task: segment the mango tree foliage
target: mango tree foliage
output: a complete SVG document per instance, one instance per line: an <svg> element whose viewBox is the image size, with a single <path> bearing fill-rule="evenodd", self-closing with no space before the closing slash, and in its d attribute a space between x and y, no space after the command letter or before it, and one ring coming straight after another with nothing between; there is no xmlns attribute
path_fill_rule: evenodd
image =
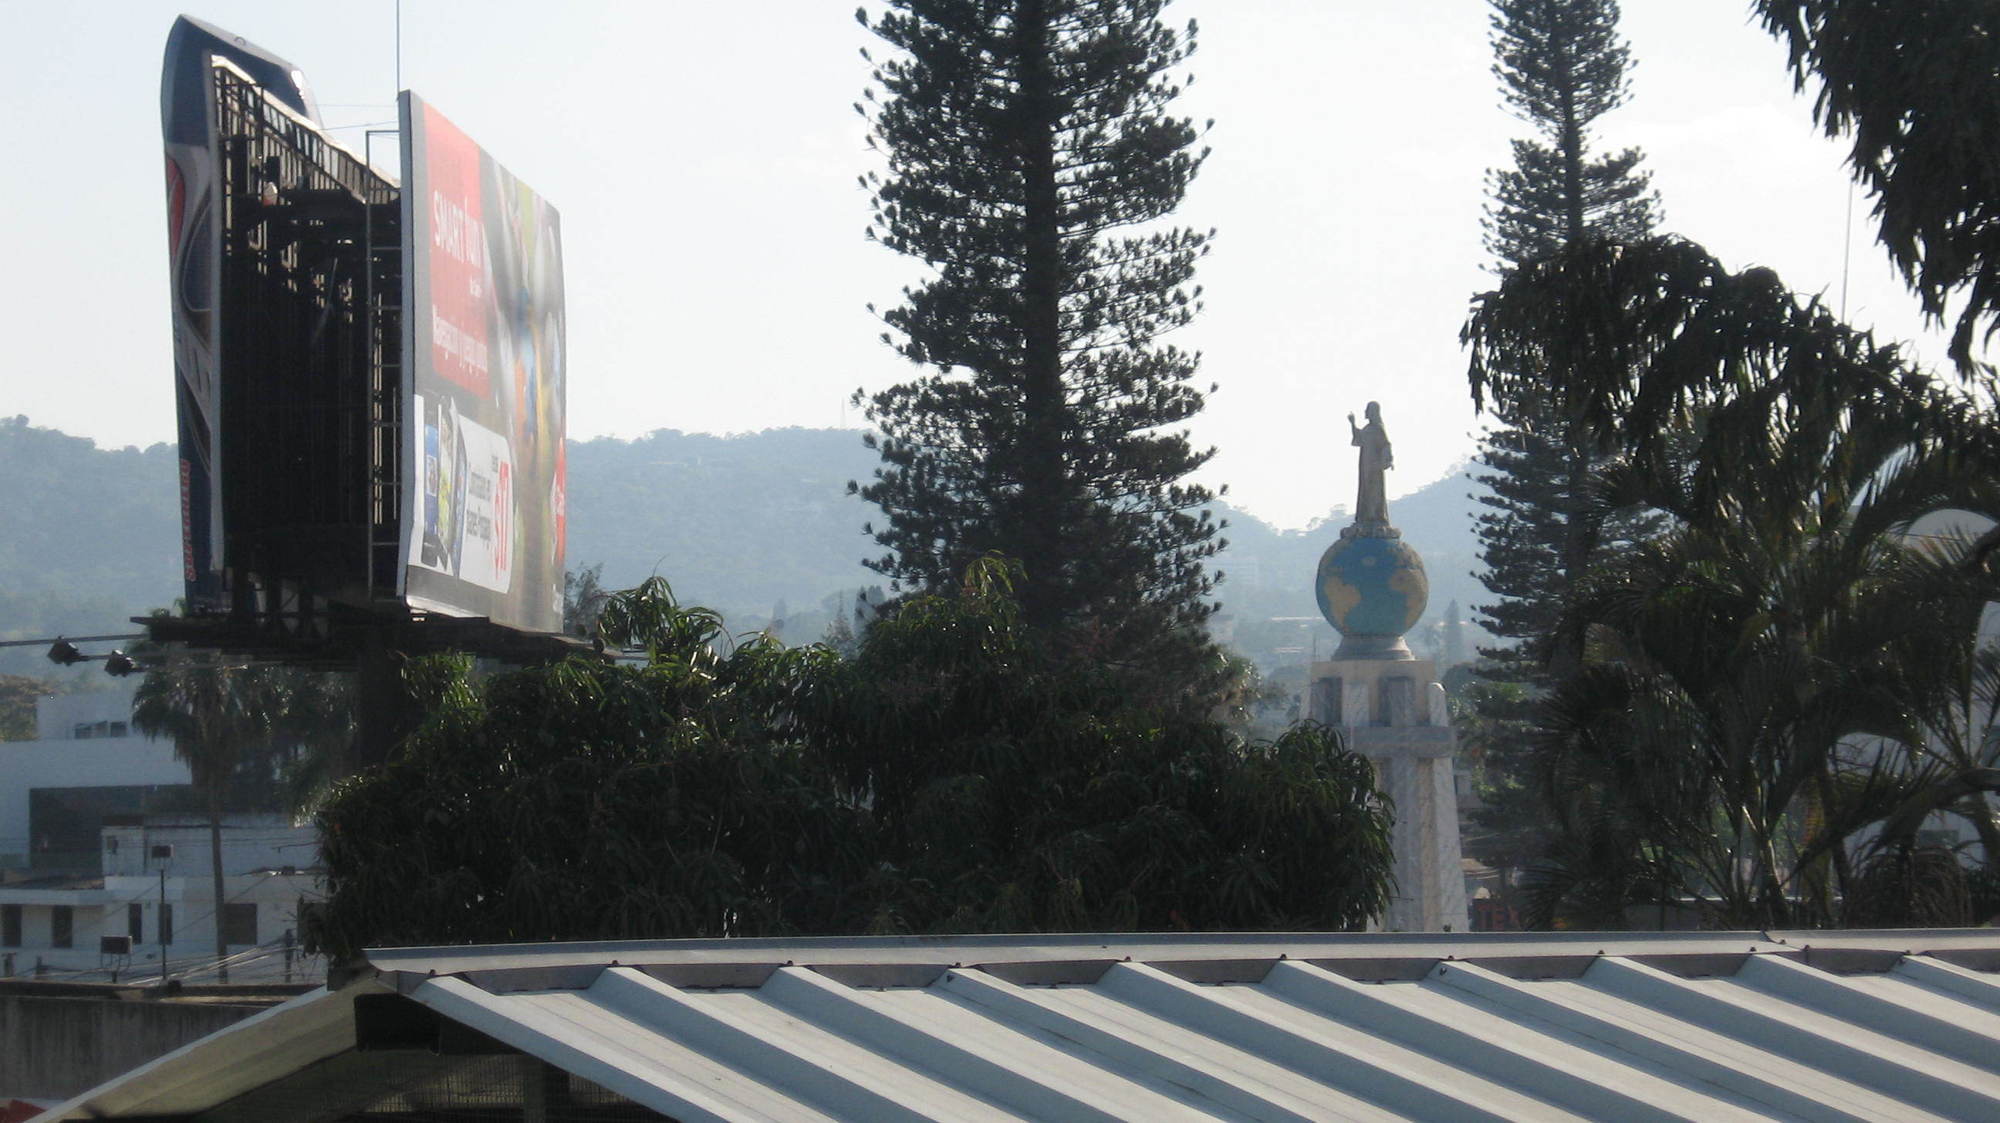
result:
<svg viewBox="0 0 2000 1123"><path fill-rule="evenodd" d="M731 646L712 613L679 605L661 581L613 597L599 622L610 645L644 651L643 664L578 661L471 681L462 666L434 662L417 668L430 719L389 764L338 789L319 815L332 895L307 929L310 945L342 956L377 944L832 933L1356 927L1387 901L1389 811L1367 764L1318 727L1302 727L1271 743L1244 744L1208 718L1147 711L1126 702L1107 673L1093 674L1039 647L995 568L961 591L913 599L869 630L852 661L821 647L787 650L762 637Z"/></svg>

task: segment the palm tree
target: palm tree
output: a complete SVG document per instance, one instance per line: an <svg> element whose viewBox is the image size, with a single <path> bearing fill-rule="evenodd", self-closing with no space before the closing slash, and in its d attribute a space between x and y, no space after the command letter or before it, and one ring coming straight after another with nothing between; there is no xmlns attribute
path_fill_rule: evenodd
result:
<svg viewBox="0 0 2000 1123"><path fill-rule="evenodd" d="M1916 834L1924 823L1940 813L1958 816L1968 823L1980 841L1988 870L2000 874L2000 826L1987 793L2000 792L2000 650L1982 642L1940 673L1944 685L1933 693L1923 719L1925 734L1922 743L1907 750L1925 776L1879 824L1871 848L1878 852L1905 854L1916 847ZM1956 565L1975 547L1956 532L1933 540L1931 546L1939 564Z"/></svg>
<svg viewBox="0 0 2000 1123"><path fill-rule="evenodd" d="M1713 902L1714 919L1738 925L1830 920L1837 890L1851 883L1847 849L1860 829L1922 799L1954 801L1986 778L1974 753L1951 769L1931 746L1969 680L1980 613L2000 587L1976 543L1905 539L1913 521L1943 507L2000 513L2000 460L1988 411L1908 367L1897 353L1792 296L1767 269L1732 274L1691 242L1657 240L1622 246L1590 242L1518 271L1481 300L1468 327L1475 389L1505 384L1531 355L1554 377L1548 396L1589 422L1601 448L1618 457L1595 483L1600 504L1664 512L1667 531L1595 570L1562 627L1590 659L1551 696L1540 721L1555 753L1547 779L1564 800L1578 862L1544 868L1542 906L1616 892L1685 893Z"/></svg>
<svg viewBox="0 0 2000 1123"><path fill-rule="evenodd" d="M267 670L175 659L147 673L134 695L133 724L148 736L173 738L176 757L188 764L194 785L204 800L209 821L216 946L220 980L228 982L224 913L225 896L220 824L230 784L249 755L271 744L285 708L282 675Z"/></svg>
<svg viewBox="0 0 2000 1123"><path fill-rule="evenodd" d="M1952 669L1976 651L1979 613L1996 590L1899 536L1898 529L1929 509L1946 469L1906 447L1895 461L1854 446L1889 442L1865 427L1846 427L1828 447L1816 484L1798 491L1762 472L1724 516L1655 501L1678 518L1676 529L1594 573L1581 606L1593 663L1556 693L1544 711L1544 728L1567 759L1560 771L1568 791L1616 792L1625 823L1638 825L1626 847L1659 856L1644 869L1651 890L1667 885L1712 903L1715 919L1733 927L1832 921L1835 892L1852 884L1845 854L1856 833L1914 799L1933 806L1950 796L1929 733Z"/></svg>
<svg viewBox="0 0 2000 1123"><path fill-rule="evenodd" d="M278 786L278 797L295 816L308 817L330 792L336 782L351 774L357 766L352 752L356 730L354 685L352 675L321 670L285 667L259 671L270 676L280 705L270 743L273 771L270 777Z"/></svg>

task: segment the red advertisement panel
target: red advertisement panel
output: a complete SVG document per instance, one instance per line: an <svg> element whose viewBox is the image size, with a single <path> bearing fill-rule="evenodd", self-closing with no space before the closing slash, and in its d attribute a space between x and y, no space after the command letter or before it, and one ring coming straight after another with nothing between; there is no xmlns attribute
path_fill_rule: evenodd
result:
<svg viewBox="0 0 2000 1123"><path fill-rule="evenodd" d="M490 388L489 318L493 301L487 286L486 238L481 183L482 154L474 143L432 107L423 105L428 199L417 200L429 209L430 229L427 268L430 286L431 369L442 378L478 397L487 395Z"/></svg>
<svg viewBox="0 0 2000 1123"><path fill-rule="evenodd" d="M482 616L526 631L560 630L564 540L564 308L559 217L553 209L420 98L405 93L403 99L406 265L406 353L412 358L407 408L412 473L405 486L405 595L412 607L462 616Z"/></svg>

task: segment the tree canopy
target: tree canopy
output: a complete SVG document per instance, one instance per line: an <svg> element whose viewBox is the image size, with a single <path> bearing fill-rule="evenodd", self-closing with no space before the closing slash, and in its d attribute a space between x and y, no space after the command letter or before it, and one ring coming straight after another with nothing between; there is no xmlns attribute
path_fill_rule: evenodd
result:
<svg viewBox="0 0 2000 1123"><path fill-rule="evenodd" d="M1512 141L1514 168L1489 170L1485 245L1503 268L1544 256L1589 232L1620 241L1650 235L1656 223L1658 203L1637 147L1593 156L1592 130L1598 118L1623 104L1629 93L1629 50L1616 30L1620 10L1615 0L1493 0L1494 75L1500 80L1504 103L1535 130L1536 136Z"/></svg>
<svg viewBox="0 0 2000 1123"><path fill-rule="evenodd" d="M386 943L810 933L1316 928L1355 928L1387 901L1389 811L1368 764L1320 727L1302 727L1273 742L1245 744L1209 718L1134 706L1106 673L1093 676L1048 652L1025 626L998 563L984 566L964 588L912 599L867 630L852 661L821 647L788 650L760 637L730 647L713 614L677 604L663 582L613 596L599 624L612 644L645 652L643 664L576 661L472 681L462 665L432 661L416 671L433 716L388 766L345 782L319 813L331 896L307 929L310 945L337 954Z"/></svg>

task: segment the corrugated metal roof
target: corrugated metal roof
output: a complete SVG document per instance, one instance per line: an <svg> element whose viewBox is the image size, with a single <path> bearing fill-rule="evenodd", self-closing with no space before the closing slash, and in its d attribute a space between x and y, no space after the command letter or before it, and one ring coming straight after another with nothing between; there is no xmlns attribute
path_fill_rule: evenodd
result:
<svg viewBox="0 0 2000 1123"><path fill-rule="evenodd" d="M336 994L400 992L440 1015L679 1120L903 1119L1620 1119L2000 1119L2000 931L1955 932L1370 936L1280 935L671 942L393 950L370 953L370 970ZM50 1118L196 1110L192 1102L153 1100L130 1089L101 1089ZM200 1082L183 1072L166 1083L181 1095Z"/></svg>

